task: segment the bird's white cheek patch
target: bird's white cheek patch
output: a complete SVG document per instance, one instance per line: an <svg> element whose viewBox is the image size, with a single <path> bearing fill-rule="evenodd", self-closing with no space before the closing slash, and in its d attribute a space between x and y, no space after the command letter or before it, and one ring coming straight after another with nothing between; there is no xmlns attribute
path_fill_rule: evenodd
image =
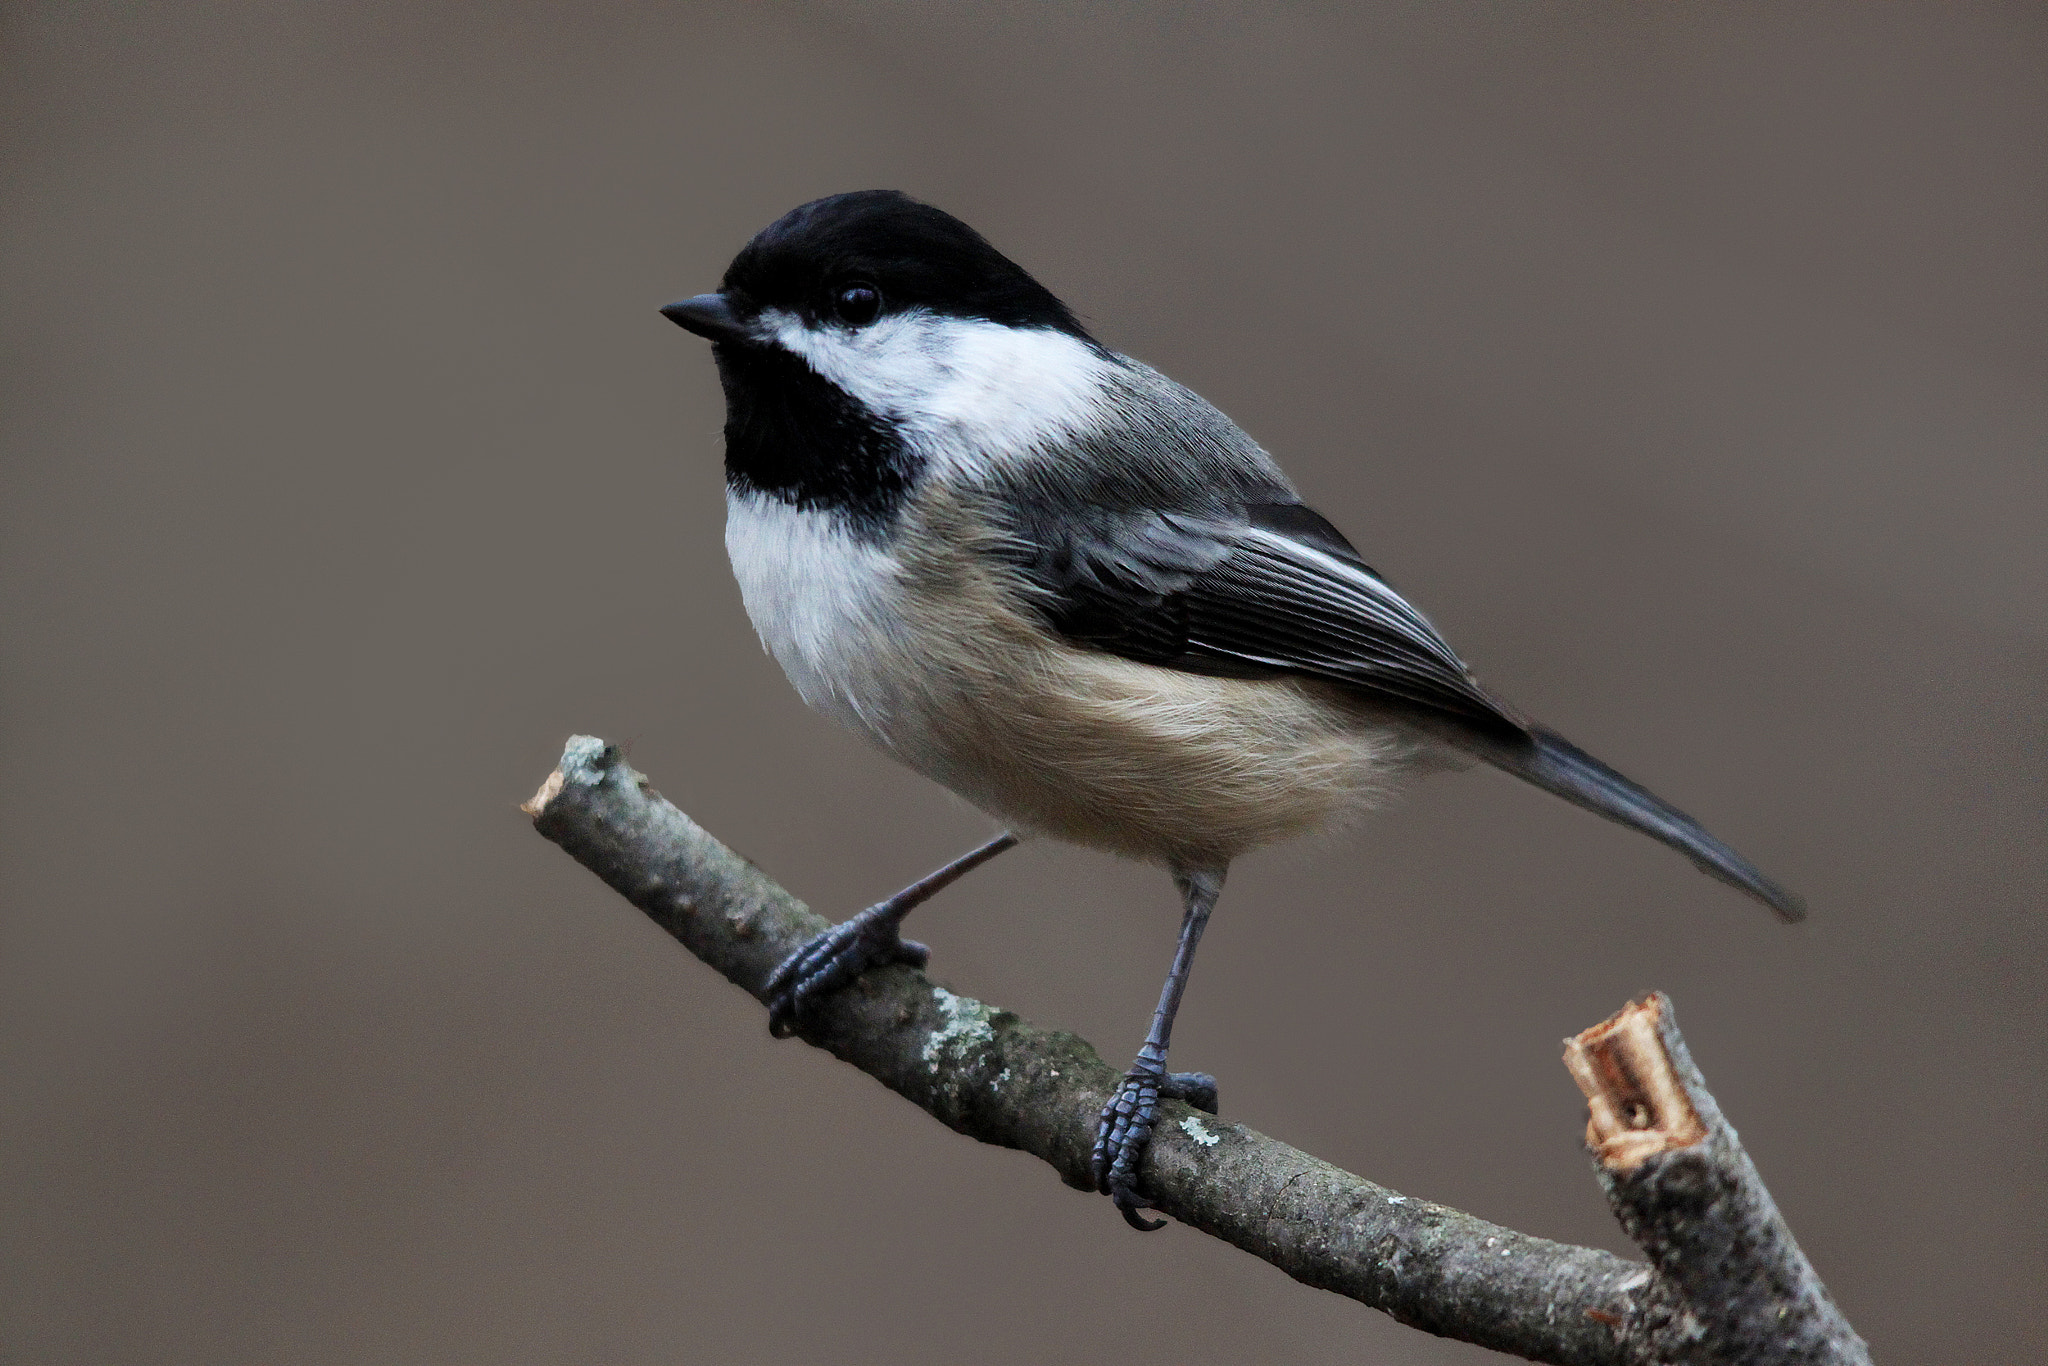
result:
<svg viewBox="0 0 2048 1366"><path fill-rule="evenodd" d="M977 469L991 453L1039 448L1084 426L1090 415L1111 362L1075 337L1047 328L1019 328L916 311L889 316L861 330L829 325L808 327L791 314L764 314L763 325L785 347L876 415L892 422L921 453L946 468Z"/></svg>
<svg viewBox="0 0 2048 1366"><path fill-rule="evenodd" d="M916 313L887 316L865 328L854 329L832 324L808 325L794 315L777 310L764 311L760 325L782 346L805 361L811 369L882 418L899 418L948 381L946 363L930 334L931 315Z"/></svg>
<svg viewBox="0 0 2048 1366"><path fill-rule="evenodd" d="M901 414L914 439L932 455L972 461L977 453L996 451L1017 452L1043 447L1086 425L1100 394L1108 361L1076 338L1050 329L1016 329L983 322L939 320L933 330L946 364L945 378Z"/></svg>

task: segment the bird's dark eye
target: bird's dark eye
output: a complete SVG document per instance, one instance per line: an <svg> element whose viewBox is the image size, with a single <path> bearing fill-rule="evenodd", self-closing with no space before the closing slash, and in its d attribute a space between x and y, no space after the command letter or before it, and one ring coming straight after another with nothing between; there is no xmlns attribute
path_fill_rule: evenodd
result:
<svg viewBox="0 0 2048 1366"><path fill-rule="evenodd" d="M881 310L882 302L879 291L872 285L863 282L846 285L838 289L833 296L833 311L838 320L853 326L862 326L874 320Z"/></svg>

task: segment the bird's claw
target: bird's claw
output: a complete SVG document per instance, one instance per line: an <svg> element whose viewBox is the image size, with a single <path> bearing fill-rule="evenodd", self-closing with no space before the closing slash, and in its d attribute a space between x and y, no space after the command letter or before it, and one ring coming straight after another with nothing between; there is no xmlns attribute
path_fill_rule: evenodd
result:
<svg viewBox="0 0 2048 1366"><path fill-rule="evenodd" d="M871 968L899 963L922 968L929 960L928 946L899 937L896 917L880 913L881 907L872 907L818 935L784 959L771 974L763 989L768 998L770 1033L779 1039L793 1034L797 1020L813 1000L847 986Z"/></svg>
<svg viewBox="0 0 2048 1366"><path fill-rule="evenodd" d="M1157 1207L1137 1193L1137 1170L1158 1119L1158 1103L1162 1098L1181 1100L1212 1115L1218 1112L1218 1092L1215 1077L1204 1073L1168 1073L1141 1060L1126 1076L1102 1111L1090 1163L1098 1191L1110 1196L1127 1223L1141 1231L1156 1231L1167 1221L1144 1219L1137 1211Z"/></svg>

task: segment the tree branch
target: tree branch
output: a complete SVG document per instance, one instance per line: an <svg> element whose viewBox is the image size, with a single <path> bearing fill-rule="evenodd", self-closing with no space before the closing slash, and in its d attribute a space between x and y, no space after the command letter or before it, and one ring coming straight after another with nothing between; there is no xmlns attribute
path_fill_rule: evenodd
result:
<svg viewBox="0 0 2048 1366"><path fill-rule="evenodd" d="M1711 1211L1687 1202L1676 1151L1639 1159L1630 1176L1602 1175L1625 1227L1651 1250L1657 1271L1601 1251L1530 1237L1443 1206L1397 1194L1237 1124L1168 1101L1140 1173L1143 1190L1166 1214L1261 1257L1307 1284L1349 1296L1417 1328L1545 1362L1629 1366L1654 1360L1733 1361L1734 1356L1644 1355L1694 1331L1688 1352L1724 1320L1699 1316L1688 1292L1713 1293L1735 1283L1726 1274L1695 1276L1692 1259L1713 1222ZM858 1067L964 1135L1039 1156L1071 1186L1092 1190L1089 1157L1098 1113L1121 1077L1086 1042L944 989L907 966L876 970L807 1012L797 1036ZM539 831L601 877L692 952L756 997L776 964L829 924L666 802L604 742L579 735L526 809ZM1713 1153L1739 1159L1755 1211L1775 1211L1702 1085L1693 1099ZM1773 1255L1789 1253L1805 1273L1782 1284L1804 1304L1832 1306L1779 1221ZM1843 1323L1835 1355L1779 1356L1769 1347L1742 1360L1862 1361L1859 1342ZM1686 1080L1698 1082L1666 1008L1659 1018Z"/></svg>

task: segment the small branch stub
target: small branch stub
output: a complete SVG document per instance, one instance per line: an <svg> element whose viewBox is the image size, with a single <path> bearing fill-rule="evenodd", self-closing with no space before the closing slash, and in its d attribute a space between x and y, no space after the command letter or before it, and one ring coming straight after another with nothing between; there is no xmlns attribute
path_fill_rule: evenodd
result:
<svg viewBox="0 0 2048 1366"><path fill-rule="evenodd" d="M1656 992L1565 1042L1565 1063L1588 1100L1587 1146L1617 1219L1649 1256L1657 1274L1624 1328L1636 1360L1706 1366L1756 1366L1760 1363L1869 1363L1868 1349L1842 1316L1790 1232L1731 1126L1724 1119L1679 1034L1669 998Z"/></svg>

